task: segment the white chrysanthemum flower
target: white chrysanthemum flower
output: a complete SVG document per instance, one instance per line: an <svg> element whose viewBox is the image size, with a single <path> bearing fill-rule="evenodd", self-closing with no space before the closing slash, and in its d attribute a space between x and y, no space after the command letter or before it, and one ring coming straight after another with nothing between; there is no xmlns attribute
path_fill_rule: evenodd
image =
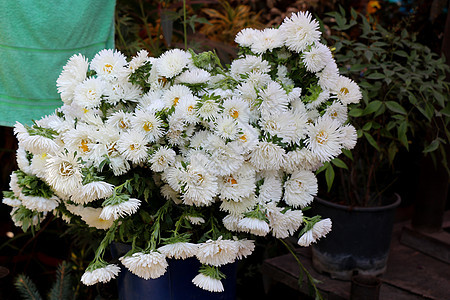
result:
<svg viewBox="0 0 450 300"><path fill-rule="evenodd" d="M211 155L210 164L212 171L221 176L225 176L237 172L242 165L244 161L244 157L241 153L243 152L238 143L233 142L226 144L224 140L220 137L216 135L211 135L205 145L206 151Z"/></svg>
<svg viewBox="0 0 450 300"><path fill-rule="evenodd" d="M133 84L126 79L128 78L123 78L119 79L114 79L108 83L104 92L105 98L109 104L116 105L120 102L124 102L129 101L134 102L138 102L142 95L143 91L139 85Z"/></svg>
<svg viewBox="0 0 450 300"><path fill-rule="evenodd" d="M282 82L286 86L294 86L295 84L293 80L289 78L288 74L289 72L288 68L286 66L282 65L278 65L277 68L277 81ZM292 97L290 96L288 96L289 101L291 101ZM301 92L301 88L293 88L296 90L300 89L300 94Z"/></svg>
<svg viewBox="0 0 450 300"><path fill-rule="evenodd" d="M92 60L90 64L90 69L96 72L97 76L105 78L109 80L117 78L125 77L128 73L126 66L127 62L126 58L120 51L109 49L104 49L97 53Z"/></svg>
<svg viewBox="0 0 450 300"><path fill-rule="evenodd" d="M259 203L275 202L273 203L280 202L283 192L281 179L276 173L272 172L263 177L265 182L259 187L259 194L258 199Z"/></svg>
<svg viewBox="0 0 450 300"><path fill-rule="evenodd" d="M56 155L49 155L46 166L47 173L46 174L46 179L47 183L57 191L61 193L69 195L75 193L81 186L82 180L81 167L75 154L71 153L59 153Z"/></svg>
<svg viewBox="0 0 450 300"><path fill-rule="evenodd" d="M174 164L176 155L175 151L165 146L162 146L152 155L149 161L151 165L151 169L156 172L162 172L168 167Z"/></svg>
<svg viewBox="0 0 450 300"><path fill-rule="evenodd" d="M197 274L192 281L192 283L196 285L196 286L208 291L213 292L223 292L224 288L222 282L218 279L208 276L202 273Z"/></svg>
<svg viewBox="0 0 450 300"><path fill-rule="evenodd" d="M237 243L232 240L225 240L220 237L216 240L209 240L205 242L198 245L198 250L196 256L201 263L213 266L219 266L234 262L236 259L239 248Z"/></svg>
<svg viewBox="0 0 450 300"><path fill-rule="evenodd" d="M321 33L319 30L319 24L316 20L312 20L312 15L308 12L299 12L290 16L292 17L284 19L284 20L279 29L281 34L284 38L284 42L288 49L297 52L301 52L305 50L307 46L308 46L319 41Z"/></svg>
<svg viewBox="0 0 450 300"><path fill-rule="evenodd" d="M138 132L144 136L148 142L154 142L163 136L164 132L162 120L157 116L154 112L146 110L136 110L134 115L131 120L131 125L134 131Z"/></svg>
<svg viewBox="0 0 450 300"><path fill-rule="evenodd" d="M353 103L358 103L362 98L362 94L358 85L351 79L344 76L339 76L334 87L333 93L336 94L337 98L345 105Z"/></svg>
<svg viewBox="0 0 450 300"><path fill-rule="evenodd" d="M19 185L18 181L18 177L15 171L10 174L10 179L9 186L11 191L13 192L15 197L19 197L20 196L22 192L22 188Z"/></svg>
<svg viewBox="0 0 450 300"><path fill-rule="evenodd" d="M332 119L337 120L340 124L344 124L347 121L348 117L347 111L347 107L336 101L327 107L324 115Z"/></svg>
<svg viewBox="0 0 450 300"><path fill-rule="evenodd" d="M181 204L182 202L180 198L180 196L178 192L171 188L168 184L164 184L160 189L161 195L167 200L172 201L176 204Z"/></svg>
<svg viewBox="0 0 450 300"><path fill-rule="evenodd" d="M323 90L335 90L338 82L339 77L339 73L338 68L335 62L331 61L332 62L328 63L320 73L317 73L319 79L318 83L322 89Z"/></svg>
<svg viewBox="0 0 450 300"><path fill-rule="evenodd" d="M187 87L186 86L177 84L170 87L164 94L162 98L162 99L167 107L176 106L181 100L182 102L184 98L189 98L193 97L192 91Z"/></svg>
<svg viewBox="0 0 450 300"><path fill-rule="evenodd" d="M289 205L295 208L299 207L303 208L309 205L317 194L318 189L318 185L316 176L310 171L303 170L294 172L284 184L284 195L283 200Z"/></svg>
<svg viewBox="0 0 450 300"><path fill-rule="evenodd" d="M240 215L237 215L229 214L222 219L222 222L225 228L230 231L240 231L239 227L238 226L239 221L244 217Z"/></svg>
<svg viewBox="0 0 450 300"><path fill-rule="evenodd" d="M272 51L273 49L282 47L284 42L284 38L280 33L279 29L271 28L267 28L263 30L256 33L254 37L253 43L251 44L251 48L252 52L259 54L265 53L267 51Z"/></svg>
<svg viewBox="0 0 450 300"><path fill-rule="evenodd" d="M113 219L109 220L106 220L99 217L102 211L102 208L83 207L82 205L66 205L66 208L72 213L81 217L81 218L89 227L93 227L97 229L101 229L105 230L109 229L112 225L114 221Z"/></svg>
<svg viewBox="0 0 450 300"><path fill-rule="evenodd" d="M251 255L255 248L255 245L253 240L241 239L240 240L235 237L234 238L238 246L238 248L237 259L241 259Z"/></svg>
<svg viewBox="0 0 450 300"><path fill-rule="evenodd" d="M210 172L204 167L198 164L194 164L194 161L191 161L191 164L187 168L186 176L184 178L184 187L185 191L182 197L184 203L188 205L205 206L209 206L213 202L218 190L217 177Z"/></svg>
<svg viewBox="0 0 450 300"><path fill-rule="evenodd" d="M258 141L259 133L258 129L257 129L250 125L246 124L240 124L240 129L242 130L238 137L237 141L239 146L243 148L243 153L248 153L254 150L255 148L258 144L259 140Z"/></svg>
<svg viewBox="0 0 450 300"><path fill-rule="evenodd" d="M231 65L230 68L231 75L237 80L241 80L240 74L249 73L253 71L263 73L267 73L271 70L268 61L264 60L259 56L247 55L245 58L234 60Z"/></svg>
<svg viewBox="0 0 450 300"><path fill-rule="evenodd" d="M219 103L212 99L208 99L206 100L201 100L198 104L196 108L197 116L202 119L207 121L214 120L217 118L221 109L220 108Z"/></svg>
<svg viewBox="0 0 450 300"><path fill-rule="evenodd" d="M260 112L263 116L267 115L280 113L286 111L289 103L288 98L286 92L279 83L272 81L260 92L260 96L262 101L259 107Z"/></svg>
<svg viewBox="0 0 450 300"><path fill-rule="evenodd" d="M215 127L214 127L216 134L226 140L235 140L238 136L239 131L240 129L236 120L231 117L227 115L220 115L215 121Z"/></svg>
<svg viewBox="0 0 450 300"><path fill-rule="evenodd" d="M116 277L120 271L120 267L114 264L108 264L103 267L99 268L97 268L91 271L87 271L82 275L81 279L82 283L88 286L93 285L100 282L104 283L108 282Z"/></svg>
<svg viewBox="0 0 450 300"><path fill-rule="evenodd" d="M224 114L228 115L234 119L235 119L243 123L248 123L249 119L249 107L248 103L239 97L233 97L230 99L228 99L224 101L222 105L224 110Z"/></svg>
<svg viewBox="0 0 450 300"><path fill-rule="evenodd" d="M120 138L117 142L117 148L124 158L133 162L137 164L143 162L147 159L148 153L147 154L148 147L146 146L147 142L146 137L142 134L138 132L134 131L130 131L122 134Z"/></svg>
<svg viewBox="0 0 450 300"><path fill-rule="evenodd" d="M327 101L330 97L330 92L327 90L325 90L321 92L320 93L315 100L311 102L306 105L306 108L310 110L318 108L320 105Z"/></svg>
<svg viewBox="0 0 450 300"><path fill-rule="evenodd" d="M222 180L219 181L219 187L220 199L227 200L232 200L238 202L242 200L243 198L248 197L255 191L256 187L255 182L255 178L253 174L243 174L238 172L238 173L231 175L222 177Z"/></svg>
<svg viewBox="0 0 450 300"><path fill-rule="evenodd" d="M162 99L163 91L161 90L150 90L142 96L139 100L139 102L138 107L150 111L160 111L160 110L164 109L165 105L163 100Z"/></svg>
<svg viewBox="0 0 450 300"><path fill-rule="evenodd" d="M173 49L165 52L155 61L154 66L160 76L167 78L171 78L181 73L188 64L191 57L189 53L180 49Z"/></svg>
<svg viewBox="0 0 450 300"><path fill-rule="evenodd" d="M264 141L260 141L253 151L249 155L250 159L250 163L257 169L262 170L276 170L280 168L284 163L285 150L280 146L273 143Z"/></svg>
<svg viewBox="0 0 450 300"><path fill-rule="evenodd" d="M2 199L2 203L11 207L20 207L18 206L22 205L22 201L16 198L12 198L6 197Z"/></svg>
<svg viewBox="0 0 450 300"><path fill-rule="evenodd" d="M113 171L114 175L117 176L124 174L130 170L130 165L126 159L124 157L120 156L114 156L109 158L110 162L109 165Z"/></svg>
<svg viewBox="0 0 450 300"><path fill-rule="evenodd" d="M204 218L196 216L186 216L186 218L191 224L196 225L200 225L205 223L205 222Z"/></svg>
<svg viewBox="0 0 450 300"><path fill-rule="evenodd" d="M107 119L106 124L120 131L126 131L130 129L131 127L131 120L133 116L132 113L126 112L119 110L110 115Z"/></svg>
<svg viewBox="0 0 450 300"><path fill-rule="evenodd" d="M181 192L182 190L182 182L184 182L186 177L186 172L181 170L177 167L169 167L165 169L162 177L163 181L168 183L171 188L177 192Z"/></svg>
<svg viewBox="0 0 450 300"><path fill-rule="evenodd" d="M172 116L173 118L177 118L188 124L194 124L198 122L198 119L197 114L195 108L197 105L197 98L193 96L184 96L175 108L175 111Z"/></svg>
<svg viewBox="0 0 450 300"><path fill-rule="evenodd" d="M189 70L185 71L181 74L175 79L175 83L196 84L203 84L207 83L210 79L211 78L211 74L207 71L199 68L194 68Z"/></svg>
<svg viewBox="0 0 450 300"><path fill-rule="evenodd" d="M146 279L155 279L163 275L166 271L168 264L164 255L156 251L152 251L148 253L142 252L138 252L134 253L130 256L121 257L120 260L125 267L132 273L142 278Z"/></svg>
<svg viewBox="0 0 450 300"><path fill-rule="evenodd" d="M312 45L309 50L303 52L302 58L307 70L315 73L320 71L333 60L331 52L326 45L319 43L315 43L317 44Z"/></svg>
<svg viewBox="0 0 450 300"><path fill-rule="evenodd" d="M284 168L289 174L301 169L304 170L315 171L323 165L319 157L312 152L306 148L297 149L296 150L287 152L285 157L285 161Z"/></svg>
<svg viewBox="0 0 450 300"><path fill-rule="evenodd" d="M36 196L26 195L22 194L19 198L22 200L22 204L28 209L35 211L42 212L47 212L51 211L56 208L59 204L59 199L55 196L50 197L52 198L47 198Z"/></svg>
<svg viewBox="0 0 450 300"><path fill-rule="evenodd" d="M298 229L302 223L303 219L303 214L301 210L289 210L283 213L284 207L277 207L274 203L269 203L266 208L267 208L267 215L272 232L273 236L277 238L285 238L295 233Z"/></svg>
<svg viewBox="0 0 450 300"><path fill-rule="evenodd" d="M103 199L111 196L114 189L113 185L103 181L94 181L89 183L82 186L81 187L78 193L72 194L71 200L75 203L81 204L85 204L93 201L99 199Z"/></svg>
<svg viewBox="0 0 450 300"><path fill-rule="evenodd" d="M78 105L85 108L94 108L99 106L101 102L105 89L105 84L103 80L99 78L90 77L85 80L76 87L74 93L74 102Z"/></svg>
<svg viewBox="0 0 450 300"><path fill-rule="evenodd" d="M45 179L46 172L46 168L45 170L48 154L46 153L41 153L40 155L34 154L31 160L31 163L29 167L29 172L34 175L42 179Z"/></svg>
<svg viewBox="0 0 450 300"><path fill-rule="evenodd" d="M301 246L307 247L318 240L323 237L331 231L332 223L330 219L326 218L314 224L312 228L303 234L298 241L298 244Z"/></svg>
<svg viewBox="0 0 450 300"><path fill-rule="evenodd" d="M322 117L317 120L315 124L309 126L309 130L308 137L305 142L309 150L319 157L322 162L326 162L335 157L341 153L341 146L342 134L340 131L340 125L338 121L327 118Z"/></svg>
<svg viewBox="0 0 450 300"><path fill-rule="evenodd" d="M93 147L96 143L93 137L93 133L96 131L98 127L84 124L79 124L76 129L74 128L69 130L62 134L62 139L65 145L65 148L72 152L77 152L80 156L84 157L90 153Z"/></svg>
<svg viewBox="0 0 450 300"><path fill-rule="evenodd" d="M134 214L138 209L140 206L141 202L139 199L131 198L126 201L121 202L117 204L109 205L103 207L102 211L99 217L102 219L108 220L112 219L115 220L119 218Z"/></svg>
<svg viewBox="0 0 450 300"><path fill-rule="evenodd" d="M272 136L277 136L281 138L283 142L288 143L296 143L302 139L306 136L307 123L307 119L306 114L296 113L292 111L288 111L277 114L268 115L263 118L260 123L263 130L267 132Z"/></svg>
<svg viewBox="0 0 450 300"><path fill-rule="evenodd" d="M269 233L270 229L268 223L263 220L258 219L256 218L247 217L240 219L238 223L238 228L242 231L250 233L259 236L266 236L268 232Z"/></svg>
<svg viewBox="0 0 450 300"><path fill-rule="evenodd" d="M82 54L77 54L72 56L64 67L56 82L58 92L61 96L61 100L65 103L70 104L73 99L76 86L85 80L87 71L89 66L88 61Z"/></svg>
<svg viewBox="0 0 450 300"><path fill-rule="evenodd" d="M220 210L228 212L231 215L238 216L243 214L252 210L252 209L255 205L257 201L257 200L253 194L249 196L242 199L238 202L230 200L223 200L220 206Z"/></svg>
<svg viewBox="0 0 450 300"><path fill-rule="evenodd" d="M59 146L53 139L39 135L30 135L25 127L21 123L17 122L14 127L14 132L19 142L19 146L23 148L27 151L33 154L50 153L54 153L59 150Z"/></svg>
<svg viewBox="0 0 450 300"><path fill-rule="evenodd" d="M241 46L244 47L250 47L254 42L256 38L257 35L258 37L259 30L251 28L245 28L238 32L235 38L235 42Z"/></svg>
<svg viewBox="0 0 450 300"><path fill-rule="evenodd" d="M18 166L20 170L24 171L25 173L29 173L31 172L30 167L30 162L28 158L27 157L27 153L25 149L23 147L19 146L16 152L16 161Z"/></svg>
<svg viewBox="0 0 450 300"><path fill-rule="evenodd" d="M356 144L357 140L357 132L354 126L348 124L340 128L341 135L342 137L341 144L344 149L350 150L354 148Z"/></svg>
<svg viewBox="0 0 450 300"><path fill-rule="evenodd" d="M180 259L184 259L195 256L196 253L199 245L195 244L186 242L178 242L176 243L168 244L158 248L158 251L165 255L166 257L171 258Z"/></svg>
<svg viewBox="0 0 450 300"><path fill-rule="evenodd" d="M149 54L146 50L142 49L132 58L128 65L128 67L131 73L134 73L138 68L143 66L148 60L148 54Z"/></svg>

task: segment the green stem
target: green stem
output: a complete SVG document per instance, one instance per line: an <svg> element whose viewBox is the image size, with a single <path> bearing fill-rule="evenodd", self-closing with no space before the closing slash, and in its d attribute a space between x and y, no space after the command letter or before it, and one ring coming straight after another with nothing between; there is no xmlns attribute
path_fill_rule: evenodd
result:
<svg viewBox="0 0 450 300"><path fill-rule="evenodd" d="M280 239L279 239L284 245L292 255L297 262L301 269L301 273L302 271L307 277L309 282L313 288L315 292L315 299L318 300L320 299L321 300L323 299L315 283L316 280L312 277L308 271L303 265L293 250L284 240ZM301 285L300 281L299 284L300 285Z"/></svg>

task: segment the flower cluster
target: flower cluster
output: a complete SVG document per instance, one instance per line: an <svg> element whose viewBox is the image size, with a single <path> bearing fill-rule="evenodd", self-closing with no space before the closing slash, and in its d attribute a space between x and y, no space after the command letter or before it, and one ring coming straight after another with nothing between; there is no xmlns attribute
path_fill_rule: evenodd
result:
<svg viewBox="0 0 450 300"><path fill-rule="evenodd" d="M223 68L214 52L197 53L177 49L169 50L156 59L143 50L129 61L118 51L102 50L89 62L81 55L72 56L56 82L64 105L53 114L37 121L30 127L16 123L15 133L19 141L17 160L20 169L11 174L10 192L5 192L3 202L13 207L11 214L15 223L25 229L36 224L50 212L81 228L93 227L105 233L94 259L81 280L88 285L107 281L116 276L120 269L103 261L103 252L113 240L131 243L132 249L119 260L131 272L145 279L156 278L166 273L167 259L197 258L202 266L192 283L207 290L217 292L223 289L219 267L250 255L255 247L250 235L286 238L302 227L299 244L306 246L328 233L331 228L330 220L303 216L302 210L309 206L317 192L318 186L314 171L346 149L352 149L356 142L356 129L348 123L347 104L359 102L361 95L358 86L348 78L341 76L329 49L320 42L319 24L309 14L300 12L286 19L278 29L244 29L235 38L242 51L229 68Z"/></svg>

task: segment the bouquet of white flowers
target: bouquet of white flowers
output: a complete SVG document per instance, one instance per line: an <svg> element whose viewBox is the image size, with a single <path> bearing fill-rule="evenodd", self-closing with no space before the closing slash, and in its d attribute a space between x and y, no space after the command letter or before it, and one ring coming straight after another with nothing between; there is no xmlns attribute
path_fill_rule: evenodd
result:
<svg viewBox="0 0 450 300"><path fill-rule="evenodd" d="M313 200L318 188L315 172L322 164L336 157L345 149L352 149L356 142L356 129L347 123L347 104L358 102L362 96L358 87L351 79L339 75L338 69L329 49L321 43L318 23L307 13L300 12L286 19L278 29L244 29L235 37L241 52L228 68L223 68L213 52L197 53L177 49L169 50L157 58L149 57L146 51L141 51L129 61L118 51L102 50L89 62L81 55L72 55L56 83L64 105L53 114L36 121L32 127L16 123L15 133L19 141L17 156L19 169L11 174L10 191L4 193L3 203L12 206L11 219L25 230L36 225L50 212L79 227L94 227L104 233L104 238L98 247L94 258L81 279L87 285L108 281L117 275L120 268L103 260L103 254L111 242L119 241L131 244L133 248L119 260L129 271L145 279L156 278L166 273L167 258L183 259L195 256L202 265L193 283L202 288L215 292L223 290L219 266L233 262L252 253L255 245L250 235L285 238L300 230L298 243L305 247L331 230L331 220L303 216L302 212Z"/></svg>

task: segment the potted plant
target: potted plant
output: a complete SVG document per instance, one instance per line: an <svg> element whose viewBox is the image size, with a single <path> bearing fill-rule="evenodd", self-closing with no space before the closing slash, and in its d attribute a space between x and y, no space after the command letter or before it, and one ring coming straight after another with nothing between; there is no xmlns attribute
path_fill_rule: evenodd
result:
<svg viewBox="0 0 450 300"><path fill-rule="evenodd" d="M172 275L190 275L182 281L191 288L188 293L181 291L180 298L198 296L191 290L197 287L207 291L206 298L221 297L225 285L223 267L251 254L254 248L252 237L270 235L282 239L294 234L299 228L299 245L309 245L327 234L331 229L331 221L319 216L303 216L317 192L317 181L314 172L320 166L356 144L356 130L347 120L347 104L359 102L361 94L356 83L340 74L329 49L320 42L319 23L308 13L299 12L286 19L278 29L245 29L236 36L236 42L242 47L239 56L227 69L222 67L216 55L211 52L197 53L174 48L157 57L148 57L147 51L141 51L130 60L116 50L102 50L89 62L80 55L72 56L56 82L64 105L53 114L36 121L32 127L16 123L15 132L19 142L17 157L19 169L11 174L10 191L4 193L3 203L13 207L11 214L13 221L25 230L39 226L40 221L50 214L60 217L81 234L92 232L102 237L81 280L84 284L91 285L123 276L137 276L146 280L161 279L163 288L158 293L164 300L181 285L173 286ZM123 252L116 246L119 262L107 262L107 249L116 242L127 244L128 248ZM194 273L181 271L172 260L194 261ZM136 297L130 291L120 292L121 298Z"/></svg>
<svg viewBox="0 0 450 300"><path fill-rule="evenodd" d="M334 49L335 58L339 65L345 67L340 71L356 81L362 89L363 100L349 108L350 121L357 127L358 141L353 152L343 151L346 156L326 162L319 172L323 172L328 188L328 193L322 191L313 211L323 216L332 217L336 208L341 217L333 216L337 224L330 236L313 247L313 262L316 268L338 278L349 279L353 272L377 275L385 272L395 207L399 205L400 198L394 194L398 177L407 175L399 171L398 154L413 148L418 155L433 155L446 166L446 159L443 148L449 141L448 125L450 113L448 98L449 83L445 81L445 72L449 70L443 59L415 40L415 36L399 26L391 30L387 30L373 20L351 10L351 17L347 18L343 9L329 14L333 21L332 32L328 39ZM342 225L348 221L348 227L337 228ZM357 224L350 223L355 216Z"/></svg>

